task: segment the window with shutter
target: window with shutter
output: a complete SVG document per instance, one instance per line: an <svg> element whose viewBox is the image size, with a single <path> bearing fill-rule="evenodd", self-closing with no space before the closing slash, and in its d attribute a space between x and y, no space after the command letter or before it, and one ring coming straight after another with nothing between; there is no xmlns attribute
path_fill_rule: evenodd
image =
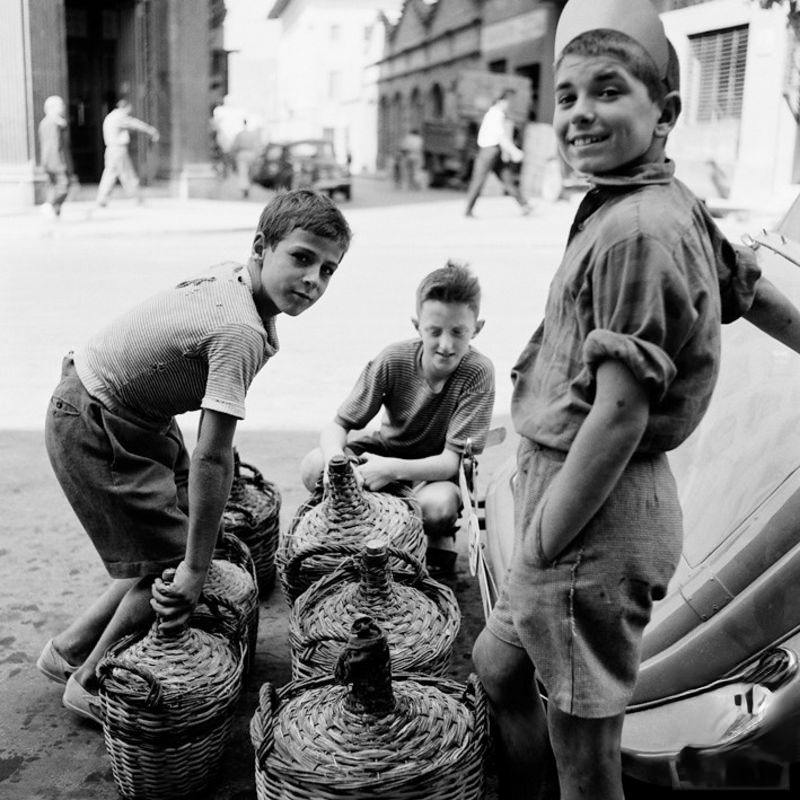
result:
<svg viewBox="0 0 800 800"><path fill-rule="evenodd" d="M748 43L748 25L743 25L694 35L689 37L691 55L689 69L687 98L691 121L695 123L717 122L723 120L739 120L741 116Z"/></svg>

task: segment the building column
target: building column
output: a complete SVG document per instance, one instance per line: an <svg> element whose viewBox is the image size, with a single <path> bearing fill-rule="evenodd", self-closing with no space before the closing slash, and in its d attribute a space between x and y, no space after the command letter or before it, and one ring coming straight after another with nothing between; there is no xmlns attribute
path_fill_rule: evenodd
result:
<svg viewBox="0 0 800 800"><path fill-rule="evenodd" d="M30 205L40 199L44 182L41 170L37 168L37 127L43 116L43 100L51 94L60 94L67 102L66 38L63 0L0 0L0 50L3 68L0 72L0 206Z"/></svg>
<svg viewBox="0 0 800 800"><path fill-rule="evenodd" d="M185 199L192 197L211 197L217 190L217 179L210 162L208 126L210 110L209 106L210 64L208 3L188 3L183 0L168 0L169 70L169 81L171 104L172 175L176 177L179 197Z"/></svg>

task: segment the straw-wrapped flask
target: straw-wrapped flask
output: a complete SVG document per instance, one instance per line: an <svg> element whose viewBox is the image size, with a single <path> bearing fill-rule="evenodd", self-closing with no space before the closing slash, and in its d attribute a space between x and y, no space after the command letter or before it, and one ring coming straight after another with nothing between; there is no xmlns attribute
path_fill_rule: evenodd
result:
<svg viewBox="0 0 800 800"><path fill-rule="evenodd" d="M160 632L157 620L144 636L129 636L112 646L98 666L99 694L104 716L104 738L117 788L122 796L131 800L169 800L193 795L209 783L217 769L231 726L242 683L244 654L220 637L186 625L173 632ZM164 572L164 581L171 580L174 570Z"/></svg>
<svg viewBox="0 0 800 800"><path fill-rule="evenodd" d="M291 583L287 580L286 567L290 559L307 549L322 545L340 544L361 546L369 538L382 535L391 547L404 551L420 560L424 560L426 545L422 525L421 510L411 490L396 483L383 491L373 492L359 487L350 460L345 456L334 456L328 464L328 481L321 498L314 496L299 508L288 532L281 538L276 559L284 595L290 604L315 581L334 570L342 558L334 554L319 554L305 561Z"/></svg>
<svg viewBox="0 0 800 800"><path fill-rule="evenodd" d="M393 672L410 672L445 675L449 666L452 649L460 627L461 615L457 601L451 589L431 579L421 562L400 550L387 547L385 540L377 538L367 541L363 547L339 545L335 547L343 559L336 570L315 583L295 601L290 615L289 632L293 679L330 675L348 638L353 620L367 614L379 624L387 639ZM289 574L300 568L303 559L326 550L322 545L297 555L287 567ZM408 568L401 572L392 573L390 558L394 561L404 562Z"/></svg>
<svg viewBox="0 0 800 800"><path fill-rule="evenodd" d="M234 535L226 531L217 543L192 623L201 628L233 638L237 636L243 637L242 648L247 651L246 667L250 668L254 657L258 633L259 613L259 599L255 567L247 546ZM215 616L220 616L218 627L207 621Z"/></svg>
<svg viewBox="0 0 800 800"><path fill-rule="evenodd" d="M225 530L235 535L248 546L255 566L260 596L265 598L273 588L275 579L275 557L279 536L281 497L275 484L265 479L260 471L252 465L241 461L237 451L234 447L234 476L230 493L224 512Z"/></svg>
<svg viewBox="0 0 800 800"><path fill-rule="evenodd" d="M369 617L361 617L352 624L351 635L336 667L336 676L289 683L276 693L268 682L261 687L259 707L251 721L250 732L256 755L256 787L259 800L282 798L324 800L375 797L409 800L477 800L484 795L483 763L487 742L486 698L477 679L472 675L466 686L443 678L406 674L392 677L389 652L385 636Z"/></svg>

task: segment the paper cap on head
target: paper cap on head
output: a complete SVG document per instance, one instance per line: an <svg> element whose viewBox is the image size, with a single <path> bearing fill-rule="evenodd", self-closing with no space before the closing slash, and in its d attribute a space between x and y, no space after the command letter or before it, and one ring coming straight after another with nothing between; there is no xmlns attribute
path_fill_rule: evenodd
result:
<svg viewBox="0 0 800 800"><path fill-rule="evenodd" d="M555 60L557 61L566 45L573 39L582 34L594 29L611 29L625 34L640 43L656 64L660 78L666 77L669 56L667 40L662 23L655 8L649 0L569 0L565 6L558 21L555 36Z"/></svg>

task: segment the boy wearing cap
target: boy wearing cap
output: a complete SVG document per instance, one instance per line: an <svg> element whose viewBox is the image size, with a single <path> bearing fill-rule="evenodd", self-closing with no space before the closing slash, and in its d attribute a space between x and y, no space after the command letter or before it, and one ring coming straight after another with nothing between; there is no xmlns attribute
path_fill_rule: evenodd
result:
<svg viewBox="0 0 800 800"><path fill-rule="evenodd" d="M594 183L576 213L562 262L551 285L544 319L513 368L512 420L521 437L515 493L516 534L511 566L503 591L473 651L476 668L487 690L496 723L502 796L526 798L543 791L543 764L552 745L562 798L622 799L620 739L625 709L634 692L642 638L654 601L664 597L682 548L681 509L665 453L685 440L703 417L716 380L720 354L720 323L747 313L761 284L754 260L738 259L701 204L673 175L674 165L665 158L665 142L680 112L680 96L667 85L668 45L661 23L649 0L569 0L556 31L555 130L561 152L570 165ZM798 316L793 308L788 317L763 325L772 334ZM535 675L549 698L546 718L536 690Z"/></svg>

